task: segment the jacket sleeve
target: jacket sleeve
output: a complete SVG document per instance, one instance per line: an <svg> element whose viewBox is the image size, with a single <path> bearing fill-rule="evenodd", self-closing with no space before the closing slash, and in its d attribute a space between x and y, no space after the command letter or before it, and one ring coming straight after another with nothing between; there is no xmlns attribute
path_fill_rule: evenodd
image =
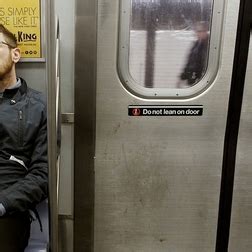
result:
<svg viewBox="0 0 252 252"><path fill-rule="evenodd" d="M40 125L37 135L34 141L34 147L32 153L30 165L27 173L25 177L9 187L1 193L0 201L3 205L7 213L10 213L18 211L25 211L34 208L36 204L37 204L46 198L48 194L48 171L47 148L47 113L45 108L42 113Z"/></svg>
<svg viewBox="0 0 252 252"><path fill-rule="evenodd" d="M193 53L195 48L197 47L197 41L196 41L191 48L189 53L187 57L186 63L184 67L183 71L180 75L180 79L183 80L190 80L192 77L192 65L193 65L195 60L194 57L194 53Z"/></svg>

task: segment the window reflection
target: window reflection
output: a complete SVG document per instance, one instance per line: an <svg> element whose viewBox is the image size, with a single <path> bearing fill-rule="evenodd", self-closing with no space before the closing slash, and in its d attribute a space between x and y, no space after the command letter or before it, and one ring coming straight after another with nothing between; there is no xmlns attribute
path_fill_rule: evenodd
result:
<svg viewBox="0 0 252 252"><path fill-rule="evenodd" d="M139 85L149 88L153 87L158 88L162 87L167 88L180 88L189 87L197 83L203 76L206 71L207 65L209 42L209 29L211 20L212 8L212 0L131 0L130 44L129 59L129 70L132 77ZM204 34L204 43L199 33Z"/></svg>

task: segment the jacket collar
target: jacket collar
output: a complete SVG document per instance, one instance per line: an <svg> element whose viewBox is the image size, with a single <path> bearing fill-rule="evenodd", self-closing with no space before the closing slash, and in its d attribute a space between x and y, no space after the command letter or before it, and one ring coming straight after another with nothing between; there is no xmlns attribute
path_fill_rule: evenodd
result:
<svg viewBox="0 0 252 252"><path fill-rule="evenodd" d="M3 97L10 99L10 102L12 105L17 103L27 91L27 85L25 80L21 78L20 77L21 82L21 86L18 88L10 89L6 89L3 94Z"/></svg>

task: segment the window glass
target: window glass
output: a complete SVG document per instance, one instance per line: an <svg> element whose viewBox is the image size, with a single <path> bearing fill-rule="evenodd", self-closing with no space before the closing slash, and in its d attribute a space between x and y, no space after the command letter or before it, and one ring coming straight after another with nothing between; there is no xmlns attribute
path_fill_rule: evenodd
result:
<svg viewBox="0 0 252 252"><path fill-rule="evenodd" d="M192 87L201 80L206 71L208 63L208 57L213 0L131 0L129 27L128 68L129 74L137 85L147 88L175 88L182 89Z"/></svg>

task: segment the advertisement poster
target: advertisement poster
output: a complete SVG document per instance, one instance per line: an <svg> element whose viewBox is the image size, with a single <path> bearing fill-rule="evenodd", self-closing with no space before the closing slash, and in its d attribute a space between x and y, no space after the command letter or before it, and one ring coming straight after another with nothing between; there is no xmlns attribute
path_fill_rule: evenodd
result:
<svg viewBox="0 0 252 252"><path fill-rule="evenodd" d="M13 33L14 33L17 39L19 48L21 49L22 58L41 58L41 27L40 4L40 0L0 0L0 24L2 24L7 28Z"/></svg>

